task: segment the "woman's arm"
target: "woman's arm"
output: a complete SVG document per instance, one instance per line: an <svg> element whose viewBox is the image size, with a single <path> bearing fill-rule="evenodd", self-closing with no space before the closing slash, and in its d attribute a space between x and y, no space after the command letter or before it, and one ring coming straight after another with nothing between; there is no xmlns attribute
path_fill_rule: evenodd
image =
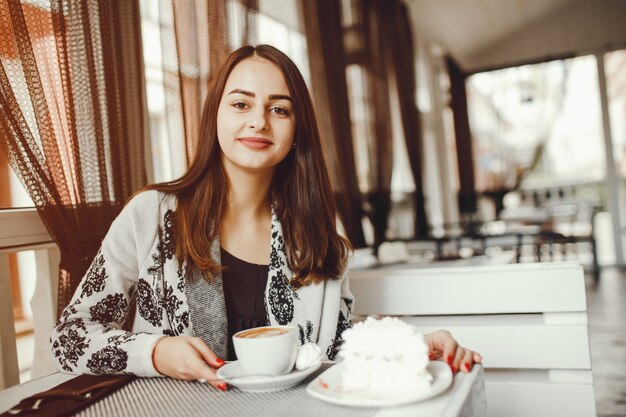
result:
<svg viewBox="0 0 626 417"><path fill-rule="evenodd" d="M60 370L73 373L102 374L130 373L142 376L159 376L152 363L152 350L162 335L142 333L131 333L120 329L128 313L130 301L137 283L140 265L148 255L156 235L158 220L158 192L146 192L138 195L123 209L110 228L95 259L80 283L70 303L65 309L51 336L52 352Z"/></svg>

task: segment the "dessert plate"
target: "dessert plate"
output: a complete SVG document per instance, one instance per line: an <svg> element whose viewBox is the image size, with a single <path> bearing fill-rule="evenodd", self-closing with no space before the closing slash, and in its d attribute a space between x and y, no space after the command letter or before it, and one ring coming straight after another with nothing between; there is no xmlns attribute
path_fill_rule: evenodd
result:
<svg viewBox="0 0 626 417"><path fill-rule="evenodd" d="M308 368L301 370L294 370L288 374L277 376L247 376L243 370L239 361L232 361L220 368L217 372L217 377L221 379L243 391L254 392L268 392L282 390L295 386L320 367L322 361L318 361Z"/></svg>
<svg viewBox="0 0 626 417"><path fill-rule="evenodd" d="M334 404L364 407L379 407L398 406L431 398L443 392L451 385L453 378L451 371L448 365L440 361L431 361L427 368L433 377L433 382L429 388L418 392L409 394L387 395L374 391L346 391L342 386L342 375L345 368L345 363L339 363L322 373L307 386L307 392L314 397Z"/></svg>

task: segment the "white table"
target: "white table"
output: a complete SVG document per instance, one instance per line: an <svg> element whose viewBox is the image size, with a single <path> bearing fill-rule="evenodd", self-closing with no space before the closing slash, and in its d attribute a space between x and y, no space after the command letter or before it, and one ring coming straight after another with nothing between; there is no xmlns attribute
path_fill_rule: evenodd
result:
<svg viewBox="0 0 626 417"><path fill-rule="evenodd" d="M380 409L370 414L379 417L421 416L426 417L483 417L486 412L486 400L483 368L477 364L469 374L459 373L455 376L452 386L446 392L432 399L400 407ZM0 391L0 413L5 412L24 398L34 394L51 388L72 378L72 374L54 373L54 374ZM341 406L329 405L311 397L307 397L307 408L318 407L336 407L336 411L348 416L353 409L355 415L362 415L366 409L360 408L351 409ZM247 397L242 393L228 392L224 395L233 394L233 401L240 401Z"/></svg>

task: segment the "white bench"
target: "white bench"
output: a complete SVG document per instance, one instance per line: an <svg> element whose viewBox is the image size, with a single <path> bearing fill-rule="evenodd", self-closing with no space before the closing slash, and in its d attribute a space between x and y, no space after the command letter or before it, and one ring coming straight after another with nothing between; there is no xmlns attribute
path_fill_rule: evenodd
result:
<svg viewBox="0 0 626 417"><path fill-rule="evenodd" d="M553 417L557 416L580 417L596 416L588 334L584 276L582 266L573 262L539 263L427 269L377 269L350 272L350 286L355 298L354 315L388 315L399 316L425 332L444 328L449 330L462 345L480 352L484 359L488 409L487 415L495 417Z"/></svg>

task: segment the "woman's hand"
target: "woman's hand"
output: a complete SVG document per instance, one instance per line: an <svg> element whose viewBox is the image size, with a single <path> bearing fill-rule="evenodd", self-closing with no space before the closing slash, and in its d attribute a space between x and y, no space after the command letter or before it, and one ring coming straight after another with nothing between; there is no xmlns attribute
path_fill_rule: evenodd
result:
<svg viewBox="0 0 626 417"><path fill-rule="evenodd" d="M482 356L476 352L460 346L457 341L453 338L450 332L444 330L440 330L424 335L424 338L429 347L429 358L432 360L441 359L450 365L453 374L460 370L466 372L470 371L474 363L482 363Z"/></svg>
<svg viewBox="0 0 626 417"><path fill-rule="evenodd" d="M217 379L215 370L224 365L224 361L216 356L214 352L205 344L203 340L197 337L178 336L176 337L165 337L159 340L154 348L152 356L154 366L157 371L164 375L177 379L206 381L214 387L223 391L227 389L226 383Z"/></svg>

